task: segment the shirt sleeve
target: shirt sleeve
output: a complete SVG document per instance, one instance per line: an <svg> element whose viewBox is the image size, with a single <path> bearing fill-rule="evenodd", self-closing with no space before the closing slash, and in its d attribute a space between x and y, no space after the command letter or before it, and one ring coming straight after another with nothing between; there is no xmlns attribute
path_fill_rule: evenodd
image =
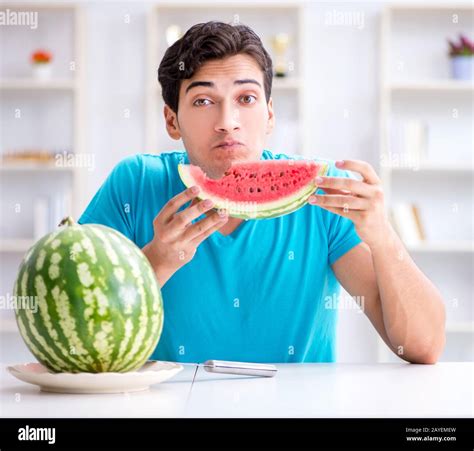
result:
<svg viewBox="0 0 474 451"><path fill-rule="evenodd" d="M332 265L342 256L354 247L362 242L355 229L354 223L349 219L325 210L328 216L328 260L330 265ZM328 176L335 177L346 177L356 179L354 175L348 171L341 170L335 167L333 162L331 162L329 167ZM317 194L324 194L324 191L318 189Z"/></svg>
<svg viewBox="0 0 474 451"><path fill-rule="evenodd" d="M135 235L135 223L137 190L140 168L140 163L139 156L133 156L123 160L116 165L94 196L77 222L83 224L91 223L104 225L112 228L118 231L134 242Z"/></svg>

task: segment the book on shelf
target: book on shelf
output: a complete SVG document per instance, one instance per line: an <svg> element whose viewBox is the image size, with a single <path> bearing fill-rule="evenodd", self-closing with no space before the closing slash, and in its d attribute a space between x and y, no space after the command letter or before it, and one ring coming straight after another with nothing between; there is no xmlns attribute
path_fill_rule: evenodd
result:
<svg viewBox="0 0 474 451"><path fill-rule="evenodd" d="M35 200L34 207L34 238L36 241L48 233L56 230L60 221L66 216L70 214L72 205L72 197L70 192L66 190L66 192L53 195L40 197Z"/></svg>
<svg viewBox="0 0 474 451"><path fill-rule="evenodd" d="M0 154L0 164L17 164L22 165L35 164L54 165L57 161L58 158L73 158L74 154L68 149L53 149L31 148L24 149L19 149L6 151Z"/></svg>
<svg viewBox="0 0 474 451"><path fill-rule="evenodd" d="M408 245L415 245L426 240L426 235L421 219L420 212L417 206L413 204L402 202L394 204L390 211L392 223L397 233L404 243Z"/></svg>
<svg viewBox="0 0 474 451"><path fill-rule="evenodd" d="M418 170L421 163L427 160L428 144L428 125L417 119L406 119L404 120L392 120L390 124L388 154L381 157L387 161L381 161L384 166L407 168L411 168L414 170Z"/></svg>

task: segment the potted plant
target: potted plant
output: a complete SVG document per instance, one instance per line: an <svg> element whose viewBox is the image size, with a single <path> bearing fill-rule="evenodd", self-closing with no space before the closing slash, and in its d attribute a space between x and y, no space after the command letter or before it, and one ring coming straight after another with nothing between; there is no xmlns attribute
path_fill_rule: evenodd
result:
<svg viewBox="0 0 474 451"><path fill-rule="evenodd" d="M450 48L449 54L451 58L451 67L452 77L457 80L473 80L474 52L474 43L470 41L467 37L461 34L457 43L448 40Z"/></svg>
<svg viewBox="0 0 474 451"><path fill-rule="evenodd" d="M51 53L45 50L37 50L32 54L31 59L33 67L33 74L34 78L41 80L47 80L51 78L51 65L52 57Z"/></svg>

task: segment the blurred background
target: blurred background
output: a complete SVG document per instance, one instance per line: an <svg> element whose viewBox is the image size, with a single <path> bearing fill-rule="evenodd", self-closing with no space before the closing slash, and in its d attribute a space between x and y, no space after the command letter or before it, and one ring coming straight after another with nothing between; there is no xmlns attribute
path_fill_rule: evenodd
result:
<svg viewBox="0 0 474 451"><path fill-rule="evenodd" d="M334 159L362 159L372 164L384 182L389 216L417 264L442 292L447 310L447 344L442 361L472 361L474 357L473 241L473 57L474 19L472 3L432 2L257 2L137 2L94 1L50 3L0 3L0 337L2 361L17 362L34 360L19 336L10 302L18 264L27 249L70 211L78 217L115 164L128 155L182 149L182 143L167 138L162 115L163 106L156 71L165 50L193 24L213 19L249 25L258 33L273 59L276 70L272 94L276 113L276 127L266 146L273 151ZM338 362L397 361L349 296L345 292L339 301Z"/></svg>

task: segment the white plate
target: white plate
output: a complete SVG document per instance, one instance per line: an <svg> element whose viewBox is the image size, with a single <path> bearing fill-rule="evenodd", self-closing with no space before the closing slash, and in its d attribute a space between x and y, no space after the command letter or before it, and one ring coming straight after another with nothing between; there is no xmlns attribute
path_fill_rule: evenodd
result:
<svg viewBox="0 0 474 451"><path fill-rule="evenodd" d="M42 391L60 393L89 394L134 392L148 389L152 385L170 379L182 370L183 366L173 362L154 361L145 363L138 371L123 373L106 372L102 373L53 373L40 363L30 363L8 366L8 371L15 377L25 382L39 386Z"/></svg>

